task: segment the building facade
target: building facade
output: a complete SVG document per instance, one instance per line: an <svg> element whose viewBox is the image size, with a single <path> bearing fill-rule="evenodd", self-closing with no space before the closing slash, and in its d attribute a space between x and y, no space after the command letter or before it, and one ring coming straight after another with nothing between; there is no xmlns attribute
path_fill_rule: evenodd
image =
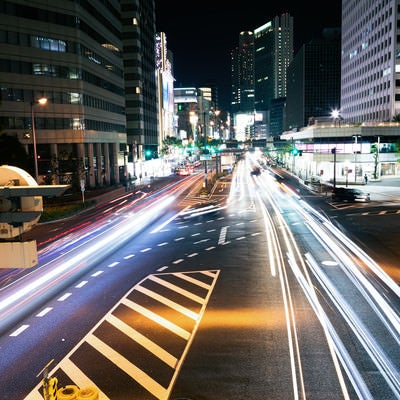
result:
<svg viewBox="0 0 400 400"><path fill-rule="evenodd" d="M0 73L1 93L0 120L3 132L15 135L26 148L34 166L34 153L37 153L38 182L69 183L93 187L120 183L125 181L127 172L127 156L134 154L136 159L142 159L147 149L157 154L160 146L157 87L155 57L155 0L112 0L105 2L101 0L69 1L61 3L38 0L31 4L21 0L9 0L0 2ZM46 106L39 105L38 99L47 98Z"/></svg>
<svg viewBox="0 0 400 400"><path fill-rule="evenodd" d="M294 57L287 70L286 120L284 131L301 128L310 124L316 118L330 115L332 110L340 110L340 104L340 28L335 29L325 29L322 33L321 38L314 39L301 47Z"/></svg>
<svg viewBox="0 0 400 400"><path fill-rule="evenodd" d="M159 121L156 70L155 72L156 51L155 0L121 0L121 13L125 85L126 107L126 131L129 150L131 146L139 159L150 153L158 156L160 149L160 142L158 129Z"/></svg>
<svg viewBox="0 0 400 400"><path fill-rule="evenodd" d="M342 2L342 36L341 77L341 115L346 121L355 123L391 121L395 115L400 114L400 64L399 49L400 41L398 33L399 17L399 9L398 2L394 0L380 1L364 1L350 0Z"/></svg>
<svg viewBox="0 0 400 400"><path fill-rule="evenodd" d="M97 1L53 3L38 0L33 7L25 1L1 1L0 6L0 68L1 98L0 115L3 131L15 135L27 148L29 155L33 155L34 140L37 153L39 182L55 180L60 183L72 183L76 180L84 180L85 184L92 186L117 183L120 179L120 167L123 163L123 151L126 141L124 82L120 20L120 6L118 1ZM37 104L40 97L48 100L44 107Z"/></svg>
<svg viewBox="0 0 400 400"><path fill-rule="evenodd" d="M286 13L275 17L270 21L254 30L254 77L255 111L258 113L264 112L267 120L257 123L257 125L266 125L268 134L270 133L270 113L272 100L286 97L287 87L287 69L293 58L293 17ZM274 121L273 126L279 125L279 122Z"/></svg>
<svg viewBox="0 0 400 400"><path fill-rule="evenodd" d="M232 83L231 100L231 111L234 113L254 113L254 35L252 31L242 31L239 36L239 42L238 47L231 52L231 79Z"/></svg>

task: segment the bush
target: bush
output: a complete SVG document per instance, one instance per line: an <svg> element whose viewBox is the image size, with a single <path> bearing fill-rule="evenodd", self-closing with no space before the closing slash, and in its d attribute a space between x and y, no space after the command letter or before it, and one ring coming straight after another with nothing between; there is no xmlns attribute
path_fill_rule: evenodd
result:
<svg viewBox="0 0 400 400"><path fill-rule="evenodd" d="M85 209L95 204L96 203L95 199L90 201L85 203L86 204L80 203L75 203L59 205L45 205L43 212L39 221L40 223L53 221L69 217L76 214Z"/></svg>

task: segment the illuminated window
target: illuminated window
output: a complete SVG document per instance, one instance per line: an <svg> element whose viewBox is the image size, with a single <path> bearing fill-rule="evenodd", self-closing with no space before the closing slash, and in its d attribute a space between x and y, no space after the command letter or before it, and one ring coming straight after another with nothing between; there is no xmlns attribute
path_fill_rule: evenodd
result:
<svg viewBox="0 0 400 400"><path fill-rule="evenodd" d="M81 95L78 93L70 93L70 103L73 104L81 104Z"/></svg>
<svg viewBox="0 0 400 400"><path fill-rule="evenodd" d="M31 43L33 47L39 48L43 50L46 50L58 52L66 52L66 46L67 48L66 42L61 40L49 38L38 36L32 36L31 39Z"/></svg>
<svg viewBox="0 0 400 400"><path fill-rule="evenodd" d="M80 130L84 129L84 125L83 121L79 118L73 118L72 121L72 129L76 130Z"/></svg>
<svg viewBox="0 0 400 400"><path fill-rule="evenodd" d="M138 21L136 17L135 16L132 20L132 24L134 25L138 25Z"/></svg>

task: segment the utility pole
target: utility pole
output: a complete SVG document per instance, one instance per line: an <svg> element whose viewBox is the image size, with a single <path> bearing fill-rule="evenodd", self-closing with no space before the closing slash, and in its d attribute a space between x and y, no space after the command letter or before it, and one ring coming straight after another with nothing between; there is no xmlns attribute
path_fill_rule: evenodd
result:
<svg viewBox="0 0 400 400"><path fill-rule="evenodd" d="M203 111L204 132L204 153L203 153L205 157L204 156L205 175L205 187L207 190L208 184L208 179L207 160L206 153L207 137L206 118L206 111Z"/></svg>
<svg viewBox="0 0 400 400"><path fill-rule="evenodd" d="M335 191L336 187L336 147L331 149L331 153L334 155L334 159L333 163L334 161L333 178L333 188Z"/></svg>

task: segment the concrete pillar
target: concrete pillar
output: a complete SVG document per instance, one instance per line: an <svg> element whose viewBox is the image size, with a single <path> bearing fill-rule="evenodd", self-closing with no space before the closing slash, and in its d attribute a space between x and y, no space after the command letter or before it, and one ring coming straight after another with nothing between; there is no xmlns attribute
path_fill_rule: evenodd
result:
<svg viewBox="0 0 400 400"><path fill-rule="evenodd" d="M94 165L94 156L93 145L92 143L88 143L87 145L87 149L88 155L87 153L88 161L88 171L89 175L88 180L89 178L89 186L91 187L95 187L96 183Z"/></svg>
<svg viewBox="0 0 400 400"><path fill-rule="evenodd" d="M108 143L105 143L102 145L104 157L104 172L105 184L108 185L110 184L110 158L109 147Z"/></svg>
<svg viewBox="0 0 400 400"><path fill-rule="evenodd" d="M102 155L102 147L100 143L96 143L95 145L96 153L96 164L97 168L96 172L97 176L97 183L99 186L103 186L103 174Z"/></svg>

